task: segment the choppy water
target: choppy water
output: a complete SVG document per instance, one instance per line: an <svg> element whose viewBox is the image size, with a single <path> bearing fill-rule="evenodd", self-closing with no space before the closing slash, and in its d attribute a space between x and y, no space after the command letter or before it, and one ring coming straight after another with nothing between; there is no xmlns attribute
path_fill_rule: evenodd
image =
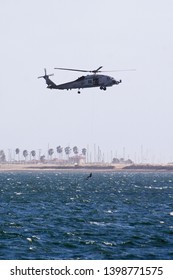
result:
<svg viewBox="0 0 173 280"><path fill-rule="evenodd" d="M0 259L173 259L173 173L115 173L111 172L93 173L92 179L86 180L88 173L50 172L5 172L0 174Z"/></svg>

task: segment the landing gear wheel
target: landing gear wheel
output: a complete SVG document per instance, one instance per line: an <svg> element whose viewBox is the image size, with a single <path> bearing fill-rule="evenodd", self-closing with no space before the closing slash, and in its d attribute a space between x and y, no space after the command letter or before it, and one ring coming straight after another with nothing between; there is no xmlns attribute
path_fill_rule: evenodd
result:
<svg viewBox="0 0 173 280"><path fill-rule="evenodd" d="M79 95L81 93L79 89L78 92Z"/></svg>
<svg viewBox="0 0 173 280"><path fill-rule="evenodd" d="M103 86L100 86L100 90L104 90L104 92L107 88Z"/></svg>

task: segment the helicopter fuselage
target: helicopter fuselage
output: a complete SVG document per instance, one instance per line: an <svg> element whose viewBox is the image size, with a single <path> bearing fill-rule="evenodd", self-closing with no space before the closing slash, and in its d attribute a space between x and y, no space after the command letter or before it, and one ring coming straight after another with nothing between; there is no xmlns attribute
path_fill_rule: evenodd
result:
<svg viewBox="0 0 173 280"><path fill-rule="evenodd" d="M94 73L88 75L79 77L79 78L73 81L61 84L55 84L49 77L54 75L52 74L47 74L47 72L45 68L44 70L45 74L42 76L37 77L40 78L44 78L46 82L47 86L47 88L51 89L55 89L64 90L64 89L69 90L74 89L78 89L78 93L80 93L80 89L87 88L100 87L101 90L106 90L108 86L109 87L110 87L116 84L117 85L123 81L120 80L118 81L114 79L114 78L107 75L99 74L96 73L100 72L104 72L99 70L103 67L101 66L95 70L92 71L75 69L67 68L55 68L55 69L71 71L85 72L89 72Z"/></svg>
<svg viewBox="0 0 173 280"><path fill-rule="evenodd" d="M109 76L105 75L99 75L94 74L92 75L88 75L79 77L78 79L70 82L57 85L54 84L48 77L46 78L45 79L49 89L57 89L62 90L67 89L65 90L78 89L89 88L96 87L100 87L100 89L106 90L107 87L110 87L116 84L117 84L121 83L121 79L120 81L117 81L113 78Z"/></svg>

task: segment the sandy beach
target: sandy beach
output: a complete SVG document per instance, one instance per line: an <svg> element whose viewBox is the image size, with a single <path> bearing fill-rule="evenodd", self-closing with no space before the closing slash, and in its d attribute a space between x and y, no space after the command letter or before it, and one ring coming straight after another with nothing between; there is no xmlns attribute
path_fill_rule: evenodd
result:
<svg viewBox="0 0 173 280"><path fill-rule="evenodd" d="M140 164L134 164L130 165L118 164L113 165L109 164L105 164L99 165L95 164L75 165L68 165L46 164L10 164L6 163L8 164L1 164L0 167L0 172L11 171L49 171L53 170L73 172L76 171L87 172L91 171L100 172L102 171L107 172L138 172L152 172L156 171L165 172L173 172L173 164L162 165Z"/></svg>

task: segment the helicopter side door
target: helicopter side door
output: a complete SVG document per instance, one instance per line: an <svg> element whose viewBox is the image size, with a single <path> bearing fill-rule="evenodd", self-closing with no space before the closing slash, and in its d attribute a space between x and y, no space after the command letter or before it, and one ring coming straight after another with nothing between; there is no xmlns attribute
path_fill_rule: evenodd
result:
<svg viewBox="0 0 173 280"><path fill-rule="evenodd" d="M97 76L93 78L93 86L99 86L99 78Z"/></svg>

